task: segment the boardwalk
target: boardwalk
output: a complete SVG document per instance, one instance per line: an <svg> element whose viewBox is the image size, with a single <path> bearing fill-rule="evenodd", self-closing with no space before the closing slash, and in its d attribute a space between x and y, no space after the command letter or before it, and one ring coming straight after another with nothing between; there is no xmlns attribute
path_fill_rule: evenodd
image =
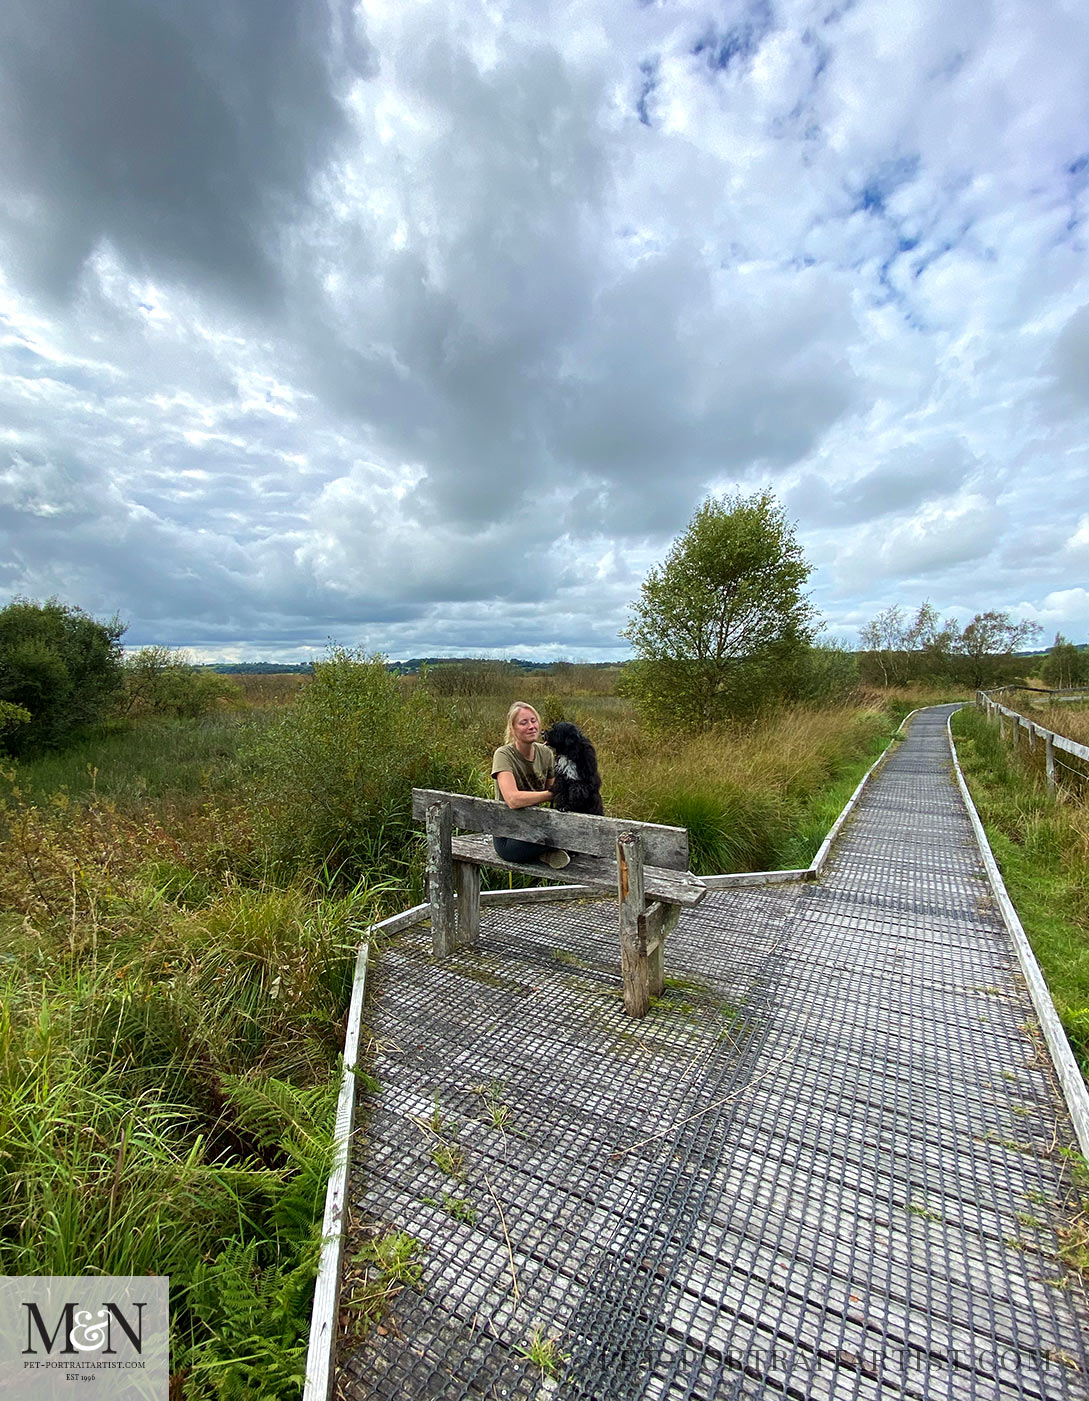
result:
<svg viewBox="0 0 1089 1401"><path fill-rule="evenodd" d="M684 917L669 946L667 994L642 1023L628 1020L619 999L615 903L585 902L486 909L480 951L435 964L426 929L412 931L378 953L367 1017L379 1090L363 1100L352 1178L349 1258L370 1232L398 1226L422 1243L420 1288L401 1291L382 1333L340 1349L336 1393L342 1398L698 1398L1089 1397L1083 1287L1058 1259L1056 1232L1075 1210L1068 1150L1075 1143L1004 928L991 906L966 813L950 778L943 709L923 713L865 793L820 883L717 891ZM526 1357L540 1340L557 1340L554 1380Z"/></svg>

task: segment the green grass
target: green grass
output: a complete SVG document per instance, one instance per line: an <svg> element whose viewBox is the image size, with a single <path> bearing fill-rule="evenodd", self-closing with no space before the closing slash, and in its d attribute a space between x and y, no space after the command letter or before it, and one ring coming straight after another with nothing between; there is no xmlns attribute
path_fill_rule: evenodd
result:
<svg viewBox="0 0 1089 1401"><path fill-rule="evenodd" d="M20 785L31 800L43 802L61 790L74 799L84 799L92 793L131 808L150 800L184 797L229 790L235 782L233 764L242 727L255 721L234 712L197 719L147 719L129 724L119 722L95 732L86 733L72 746L19 763L17 770Z"/></svg>
<svg viewBox="0 0 1089 1401"><path fill-rule="evenodd" d="M844 756L832 769L826 784L804 796L794 816L793 826L776 848L774 868L788 870L808 867L863 777L890 744L900 743L895 719L891 717L886 723L870 735L855 753Z"/></svg>
<svg viewBox="0 0 1089 1401"><path fill-rule="evenodd" d="M1082 830L1084 810L1077 799L1051 797L1037 773L1022 763L977 709L968 706L954 717L953 726L959 760L1007 887L1049 987L1058 1012L1084 1074L1089 1071L1089 871Z"/></svg>
<svg viewBox="0 0 1089 1401"><path fill-rule="evenodd" d="M98 798L85 804L54 797L43 808L9 791L0 823L0 1268L5 1275L170 1274L174 1395L196 1401L222 1395L296 1396L302 1376L343 1032L358 939L382 898L380 884L333 897L317 886L242 886L210 817L175 834L148 814L144 824ZM199 833L216 851L200 851Z"/></svg>

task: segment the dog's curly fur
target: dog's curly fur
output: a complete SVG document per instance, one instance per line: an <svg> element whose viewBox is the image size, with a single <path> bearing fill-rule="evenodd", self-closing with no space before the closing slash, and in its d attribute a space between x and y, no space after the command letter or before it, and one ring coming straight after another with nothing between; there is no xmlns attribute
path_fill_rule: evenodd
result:
<svg viewBox="0 0 1089 1401"><path fill-rule="evenodd" d="M555 753L556 766L552 805L557 810L603 815L604 811L601 795L601 781L594 746L575 724L560 720L553 724L541 738Z"/></svg>

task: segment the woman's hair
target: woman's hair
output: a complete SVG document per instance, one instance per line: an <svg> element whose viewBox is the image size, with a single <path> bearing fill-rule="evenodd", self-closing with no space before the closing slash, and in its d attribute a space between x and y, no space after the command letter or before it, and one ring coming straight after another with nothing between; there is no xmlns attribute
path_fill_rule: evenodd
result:
<svg viewBox="0 0 1089 1401"><path fill-rule="evenodd" d="M504 743L509 744L514 742L513 721L520 710L530 710L540 723L540 716L534 707L528 703L520 701L514 701L507 712Z"/></svg>

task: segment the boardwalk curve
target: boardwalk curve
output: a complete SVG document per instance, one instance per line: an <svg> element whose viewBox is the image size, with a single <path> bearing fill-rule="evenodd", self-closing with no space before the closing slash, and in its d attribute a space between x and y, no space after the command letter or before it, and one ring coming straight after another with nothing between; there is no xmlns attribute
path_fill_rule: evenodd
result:
<svg viewBox="0 0 1089 1401"><path fill-rule="evenodd" d="M922 712L861 797L818 883L715 890L682 920L670 944L669 969L680 976L644 1022L628 1020L619 1001L614 902L538 904L485 910L480 951L435 963L426 929L408 931L373 957L367 1025L379 1090L365 1097L352 1165L346 1292L361 1242L394 1226L421 1242L422 1282L399 1293L381 1332L341 1346L335 1387L340 1398L696 1398L1089 1397L1083 1286L1058 1259L1056 1231L1076 1207L1070 1151L1075 1140L1005 928L991 900L965 807L952 782L944 729L950 706ZM556 1376L549 1378L526 1355L556 1340Z"/></svg>

